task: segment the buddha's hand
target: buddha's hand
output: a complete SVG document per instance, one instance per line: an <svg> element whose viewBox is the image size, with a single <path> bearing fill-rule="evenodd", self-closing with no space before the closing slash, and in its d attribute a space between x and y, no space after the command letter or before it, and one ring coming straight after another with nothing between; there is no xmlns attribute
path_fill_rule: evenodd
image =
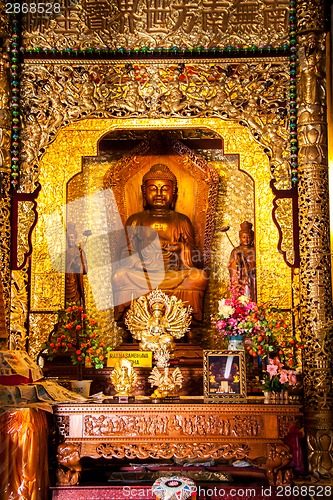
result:
<svg viewBox="0 0 333 500"><path fill-rule="evenodd" d="M162 243L162 248L165 252L169 252L171 256L171 254L175 254L175 253L179 254L181 263L182 263L183 268L188 269L189 269L194 266L193 265L192 261L191 252L184 243L180 242L169 242L171 243L165 242L167 243Z"/></svg>
<svg viewBox="0 0 333 500"><path fill-rule="evenodd" d="M167 251L172 252L180 252L182 249L182 243L176 242L169 242L171 243L165 242L167 243L162 244L162 248Z"/></svg>

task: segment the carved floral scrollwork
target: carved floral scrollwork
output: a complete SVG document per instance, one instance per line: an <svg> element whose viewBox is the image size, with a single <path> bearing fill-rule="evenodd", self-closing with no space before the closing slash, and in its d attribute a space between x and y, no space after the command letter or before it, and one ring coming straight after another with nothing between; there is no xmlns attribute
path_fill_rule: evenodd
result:
<svg viewBox="0 0 333 500"><path fill-rule="evenodd" d="M189 459L200 458L204 459L233 458L239 459L247 457L251 451L249 446L245 444L192 443L175 443L155 442L150 444L129 444L125 445L121 444L102 443L96 446L96 452L98 456L106 458L116 457L120 459L127 458L131 459L136 458L144 459L151 458L156 458L169 459L173 457L180 459Z"/></svg>
<svg viewBox="0 0 333 500"><path fill-rule="evenodd" d="M9 20L10 16L9 15L6 11L6 3L8 3L4 0L0 0L0 36L1 38L8 37L10 34L10 24Z"/></svg>
<svg viewBox="0 0 333 500"><path fill-rule="evenodd" d="M1 229L0 246L0 250L1 260L0 265L4 306L5 310L6 332L9 332L10 320L11 289L10 257L11 226L10 225L10 206L11 202L10 193L10 174L6 172L7 173L3 173L2 182L3 197L0 197L0 225Z"/></svg>
<svg viewBox="0 0 333 500"><path fill-rule="evenodd" d="M0 267L2 286L3 307L5 328L2 329L0 336L3 339L7 339L9 330L10 318L10 240L11 236L10 217L10 206L11 202L10 195L10 151L11 129L10 96L10 92L8 74L8 57L0 47L0 228L1 226L0 251L1 258ZM5 22L3 9L4 5L2 1L0 4L0 35L3 30L2 21ZM4 32L1 36L5 36Z"/></svg>
<svg viewBox="0 0 333 500"><path fill-rule="evenodd" d="M299 32L324 31L325 27L325 11L324 2L316 0L297 0L297 26Z"/></svg>
<svg viewBox="0 0 333 500"><path fill-rule="evenodd" d="M272 59L268 63L259 59L228 62L220 61L198 63L194 61L186 63L154 61L138 64L134 61L111 63L86 64L61 62L55 64L30 62L23 65L21 88L22 109L24 109L24 120L22 132L22 145L21 186L30 191L38 179L38 162L46 147L54 138L60 128L75 121L89 117L153 118L174 117L184 118L193 117L218 117L239 122L250 129L253 136L265 149L270 158L272 174L280 184L289 187L289 136L287 112L289 85L288 59Z"/></svg>

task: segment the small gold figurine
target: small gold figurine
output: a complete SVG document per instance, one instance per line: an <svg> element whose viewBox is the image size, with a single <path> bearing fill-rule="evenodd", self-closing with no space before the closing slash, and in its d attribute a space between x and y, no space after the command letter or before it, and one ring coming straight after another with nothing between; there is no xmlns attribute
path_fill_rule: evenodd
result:
<svg viewBox="0 0 333 500"><path fill-rule="evenodd" d="M182 386L183 381L183 377L179 368L177 366L171 373L168 366L164 367L163 371L161 371L155 366L152 371L148 379L152 387L157 385L157 388L150 397L158 399L178 395L178 391Z"/></svg>
<svg viewBox="0 0 333 500"><path fill-rule="evenodd" d="M170 354L168 350L165 346L160 346L154 353L154 359L155 363L158 368L163 368L170 365L169 364L170 358Z"/></svg>
<svg viewBox="0 0 333 500"><path fill-rule="evenodd" d="M122 358L116 363L115 367L110 376L111 381L116 391L116 396L131 396L133 392L133 388L136 383L137 379L137 375L133 368L132 361Z"/></svg>

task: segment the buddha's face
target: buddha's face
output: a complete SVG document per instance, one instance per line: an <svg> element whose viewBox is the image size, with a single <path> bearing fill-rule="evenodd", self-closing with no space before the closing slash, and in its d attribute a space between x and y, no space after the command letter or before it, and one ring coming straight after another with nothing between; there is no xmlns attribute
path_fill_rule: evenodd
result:
<svg viewBox="0 0 333 500"><path fill-rule="evenodd" d="M145 186L145 195L146 201L148 208L161 208L170 209L173 199L173 184L171 180L152 180L154 179L146 181Z"/></svg>

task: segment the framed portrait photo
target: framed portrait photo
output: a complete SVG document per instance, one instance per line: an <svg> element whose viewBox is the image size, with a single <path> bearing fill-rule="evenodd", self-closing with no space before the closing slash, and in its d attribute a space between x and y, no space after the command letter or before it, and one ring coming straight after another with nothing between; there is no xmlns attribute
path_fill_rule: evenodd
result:
<svg viewBox="0 0 333 500"><path fill-rule="evenodd" d="M245 354L243 350L232 350L220 351L204 350L204 399L206 402L227 403L242 403L246 402L246 384L245 361Z"/></svg>

